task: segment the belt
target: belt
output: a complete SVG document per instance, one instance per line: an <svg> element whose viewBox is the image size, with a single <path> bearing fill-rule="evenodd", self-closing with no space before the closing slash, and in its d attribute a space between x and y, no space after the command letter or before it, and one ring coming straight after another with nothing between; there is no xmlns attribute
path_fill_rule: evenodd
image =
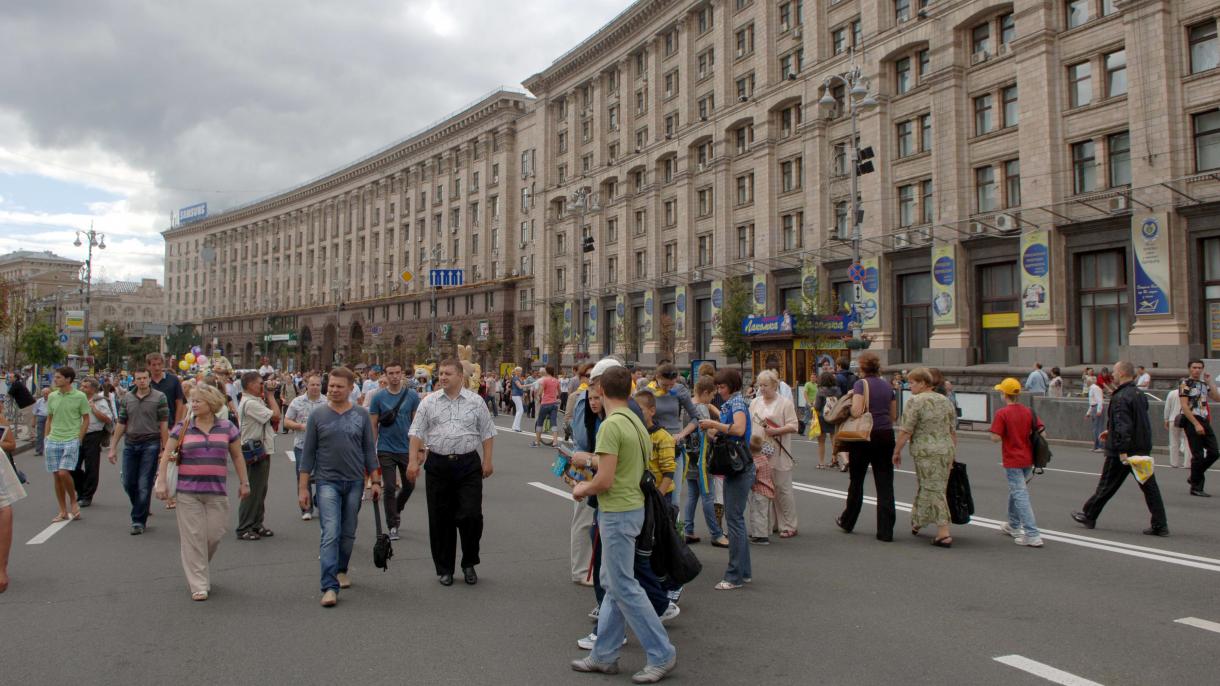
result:
<svg viewBox="0 0 1220 686"><path fill-rule="evenodd" d="M435 457L439 459L445 459L451 461L478 455L477 451L475 451L464 453L459 453L443 454L432 451L428 451L429 457Z"/></svg>

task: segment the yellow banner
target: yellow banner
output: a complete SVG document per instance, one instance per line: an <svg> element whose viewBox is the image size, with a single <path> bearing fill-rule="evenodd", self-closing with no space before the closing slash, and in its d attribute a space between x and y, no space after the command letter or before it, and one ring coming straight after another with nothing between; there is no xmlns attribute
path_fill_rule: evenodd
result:
<svg viewBox="0 0 1220 686"><path fill-rule="evenodd" d="M984 314L982 317L982 329L1009 328L1018 328L1020 325L1020 313L1014 312L1010 313L1002 313Z"/></svg>

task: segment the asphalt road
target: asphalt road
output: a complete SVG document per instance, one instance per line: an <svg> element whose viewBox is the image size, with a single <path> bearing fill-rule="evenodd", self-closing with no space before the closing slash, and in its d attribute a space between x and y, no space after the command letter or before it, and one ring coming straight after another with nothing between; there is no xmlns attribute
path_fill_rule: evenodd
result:
<svg viewBox="0 0 1220 686"><path fill-rule="evenodd" d="M592 591L567 580L570 503L561 495L535 485L562 487L548 469L553 454L506 430L497 439L495 474L485 485L485 526L479 586L439 587L429 558L422 488L404 511L403 537L386 574L371 566L372 508L363 511L352 567L353 586L331 611L318 607L317 523L298 520L288 439L277 440L266 523L277 536L257 542L239 542L229 533L213 562L211 599L192 603L180 567L174 514L157 504L146 535L128 536L127 502L112 466L86 516L32 545L55 513L50 481L32 453L17 458L34 479L30 497L16 505L10 589L0 597L0 684L326 683L511 684L625 683L644 658L634 638L625 649L619 677L576 675L566 665L581 654L574 641L591 630ZM854 535L834 528L847 475L816 469L811 445L799 443L797 475L800 536L753 549L754 583L742 591L714 592L728 555L705 544L695 546L706 570L682 595L682 614L668 625L679 654L672 683L709 684L799 683L863 684L1214 683L1215 643L1220 624L1220 500L1188 497L1184 471L1158 467L1173 536L1157 539L1140 535L1149 518L1133 479L1115 497L1092 532L1067 517L1091 493L1102 458L1081 449L1057 447L1053 470L1035 480L1031 497L1047 546L1037 550L1018 547L994 528L1004 517L1007 492L995 445L963 437L959 458L970 466L978 525L955 527L953 549L943 551L905 533L909 518L901 511L894 543L873 539L873 508L866 506ZM999 661L1009 655L1036 662L1031 670L1057 669L1087 681L1048 680ZM914 475L901 473L895 478L898 500L909 503L914 495ZM1202 627L1174 621L1194 617L1205 621ZM1212 490L1220 494L1220 474L1214 473Z"/></svg>

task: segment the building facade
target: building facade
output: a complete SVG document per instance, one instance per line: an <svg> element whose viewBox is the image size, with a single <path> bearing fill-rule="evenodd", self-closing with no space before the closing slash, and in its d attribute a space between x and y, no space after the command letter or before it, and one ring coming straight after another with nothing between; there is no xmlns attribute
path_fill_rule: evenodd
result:
<svg viewBox="0 0 1220 686"><path fill-rule="evenodd" d="M91 326L96 331L102 330L107 323L113 323L122 327L128 338L135 339L166 334L167 315L165 301L165 290L155 279L145 278L138 282L123 281L93 283L91 298Z"/></svg>
<svg viewBox="0 0 1220 686"><path fill-rule="evenodd" d="M174 315L208 323L219 339L250 347L264 312L290 312L301 334L327 329L333 345L350 347L372 325L421 336L424 291L377 294L375 274L421 265L419 250L435 249L437 228L456 215L459 235L440 249L459 264L493 269L491 255L478 253L466 204L435 195L474 154L471 131L497 131L490 163L501 165L504 251L496 264L506 278L478 288L499 294L517 360L562 342L564 358L615 353L648 362L724 357L716 326L726 282L745 280L758 314L806 311L810 295L824 313L856 312L885 363L986 372L1031 365L1107 364L1125 356L1151 367L1181 368L1191 355L1220 356L1220 8L1205 0L1045 0L1023 3L976 0L641 0L524 84L535 97L492 96L511 104L475 124L465 112L423 136L283 196L166 233L167 265L170 305ZM870 149L874 172L858 175L865 275L858 290L849 279L853 150ZM860 111L852 141L851 93L834 78L858 66L875 106ZM369 208L394 213L391 195L411 221L377 245ZM208 235L227 261L205 268L200 256ZM440 315L464 329L472 314L459 306ZM351 207L362 207L366 222L349 235ZM306 265L303 282L275 265ZM310 218L323 227L328 238L311 236Z"/></svg>

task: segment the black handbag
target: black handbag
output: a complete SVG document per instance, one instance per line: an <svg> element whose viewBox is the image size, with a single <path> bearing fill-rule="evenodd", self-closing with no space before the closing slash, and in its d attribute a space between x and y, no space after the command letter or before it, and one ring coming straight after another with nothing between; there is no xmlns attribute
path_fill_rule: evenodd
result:
<svg viewBox="0 0 1220 686"><path fill-rule="evenodd" d="M388 560L392 558L394 554L392 544L388 535L382 532L382 517L379 499L374 499L373 503L375 516L376 538L373 548L373 558L375 567L382 569L383 573L388 570Z"/></svg>
<svg viewBox="0 0 1220 686"><path fill-rule="evenodd" d="M640 482L640 487L645 499L645 521L636 540L637 555L647 555L652 570L661 582L683 585L695 579L702 570L702 564L677 530L677 515L676 510L656 486L655 479L648 467L648 457L651 453L651 443L645 435L642 439L644 451L645 470Z"/></svg>
<svg viewBox="0 0 1220 686"><path fill-rule="evenodd" d="M966 465L961 462L954 462L951 468L946 490L946 498L952 524L964 525L969 523L975 510Z"/></svg>
<svg viewBox="0 0 1220 686"><path fill-rule="evenodd" d="M734 476L745 472L753 461L744 440L735 440L723 434L719 434L711 440L708 463L708 473L719 476Z"/></svg>
<svg viewBox="0 0 1220 686"><path fill-rule="evenodd" d="M388 412L379 416L378 421L379 425L384 428L392 427L396 422L399 410L406 396L409 389L404 387L401 392L398 400L392 409Z"/></svg>
<svg viewBox="0 0 1220 686"><path fill-rule="evenodd" d="M1029 440L1032 452L1033 474L1043 474L1045 468L1052 459L1053 454L1043 432L1038 427L1039 421L1038 416L1030 405L1032 419Z"/></svg>

